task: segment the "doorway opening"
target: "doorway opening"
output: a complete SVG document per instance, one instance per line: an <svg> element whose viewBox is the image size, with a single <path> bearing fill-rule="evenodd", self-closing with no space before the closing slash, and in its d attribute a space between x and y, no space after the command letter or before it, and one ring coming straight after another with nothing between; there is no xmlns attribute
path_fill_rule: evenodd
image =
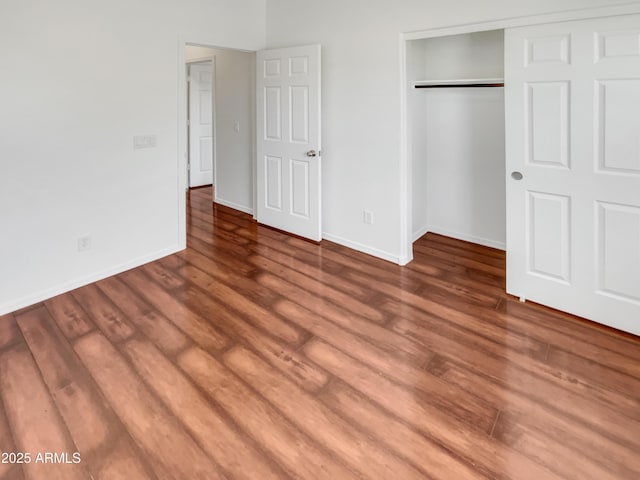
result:
<svg viewBox="0 0 640 480"><path fill-rule="evenodd" d="M257 52L218 47L181 41L179 52L180 77L178 81L178 150L181 157L179 161L180 217L180 244L186 246L186 198L182 193L188 188L187 81L187 46L200 48L194 61L212 58L213 69L211 103L210 109L215 117L212 122L211 147L213 156L211 181L215 180L215 185L213 202L251 215L260 223L315 240L321 239L321 145L320 141L321 111L320 79L321 75L320 45L298 46ZM288 222L283 225L276 223L264 213L265 209L281 212ZM311 233L304 230L298 226L309 228Z"/></svg>
<svg viewBox="0 0 640 480"><path fill-rule="evenodd" d="M190 44L185 44L184 51L186 90L186 179L188 188L213 185L212 202L254 215L255 127L255 52Z"/></svg>
<svg viewBox="0 0 640 480"><path fill-rule="evenodd" d="M401 60L400 65L400 95L401 101L400 118L401 144L399 173L402 193L400 207L400 264L405 265L413 259L413 243L420 230L414 229L414 208L414 173L413 142L415 137L412 133L414 112L411 107L415 77L415 68L411 53L414 42L443 39L447 37L480 35L492 31L504 31L511 28L551 23L638 13L638 5L623 5L578 9L546 14L499 19L473 24L455 25L448 27L403 33L400 37Z"/></svg>
<svg viewBox="0 0 640 480"><path fill-rule="evenodd" d="M407 88L412 178L412 206L411 231L413 242L429 232L504 250L506 246L505 144L504 109L504 30L482 31L407 41Z"/></svg>
<svg viewBox="0 0 640 480"><path fill-rule="evenodd" d="M187 62L187 110L188 152L188 184L189 188L209 186L215 187L215 135L215 127L214 123L215 115L215 56L205 60L198 59L192 60L191 48L201 48L187 46L186 50Z"/></svg>

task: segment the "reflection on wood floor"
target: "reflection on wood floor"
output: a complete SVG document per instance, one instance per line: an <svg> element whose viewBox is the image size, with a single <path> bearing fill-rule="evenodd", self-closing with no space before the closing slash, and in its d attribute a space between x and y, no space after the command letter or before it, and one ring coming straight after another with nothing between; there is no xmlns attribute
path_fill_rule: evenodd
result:
<svg viewBox="0 0 640 480"><path fill-rule="evenodd" d="M415 244L415 262L403 268L327 242L316 245L256 225L249 216L211 204L211 188L189 192L188 250L0 318L0 442L2 479L250 479L515 479L636 480L640 476L640 340L537 305L521 304L504 294L504 252L429 234ZM56 463L36 461L38 453L68 453L68 458L55 457ZM30 463L17 464L9 452L30 452ZM73 452L79 452L81 461L73 464Z"/></svg>

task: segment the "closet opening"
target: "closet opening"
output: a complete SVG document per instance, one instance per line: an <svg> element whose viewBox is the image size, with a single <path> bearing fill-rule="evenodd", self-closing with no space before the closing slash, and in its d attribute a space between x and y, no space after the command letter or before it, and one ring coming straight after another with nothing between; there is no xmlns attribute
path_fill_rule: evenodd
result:
<svg viewBox="0 0 640 480"><path fill-rule="evenodd" d="M504 250L506 246L505 137L504 92L504 29L409 40L406 41L407 152L409 163L409 204L412 242L430 232Z"/></svg>
<svg viewBox="0 0 640 480"><path fill-rule="evenodd" d="M635 334L640 331L640 290L635 288L638 269L637 241L640 229L629 228L640 218L639 169L630 162L638 139L628 125L637 125L634 99L640 95L640 58L637 54L640 13L638 5L568 11L401 34L402 70L401 133L405 140L401 154L402 260L406 263L412 259L413 241L429 232L506 250L506 293Z"/></svg>

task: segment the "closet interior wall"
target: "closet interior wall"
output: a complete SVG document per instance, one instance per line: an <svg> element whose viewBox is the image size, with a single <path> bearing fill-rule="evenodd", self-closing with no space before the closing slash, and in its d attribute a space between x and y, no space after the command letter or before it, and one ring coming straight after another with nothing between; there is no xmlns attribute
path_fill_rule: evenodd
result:
<svg viewBox="0 0 640 480"><path fill-rule="evenodd" d="M429 231L493 247L504 249L506 244L505 208L504 88L497 87L414 89L415 82L430 80L450 80L496 78L504 78L504 30L499 30L407 41L408 107L412 169L412 214L414 241Z"/></svg>

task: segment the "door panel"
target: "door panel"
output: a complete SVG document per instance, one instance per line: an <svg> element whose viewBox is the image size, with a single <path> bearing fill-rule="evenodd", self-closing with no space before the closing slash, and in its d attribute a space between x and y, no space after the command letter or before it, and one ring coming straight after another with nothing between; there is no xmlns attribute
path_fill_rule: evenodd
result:
<svg viewBox="0 0 640 480"><path fill-rule="evenodd" d="M507 292L640 335L640 112L640 16L632 15L510 29L505 32L505 76L507 183Z"/></svg>
<svg viewBox="0 0 640 480"><path fill-rule="evenodd" d="M598 215L597 226L599 234L598 251L598 289L601 294L620 298L632 303L640 303L640 247L640 208L617 205L598 202Z"/></svg>
<svg viewBox="0 0 640 480"><path fill-rule="evenodd" d="M321 239L321 181L320 90L320 46L307 46L257 52L257 59L257 200L257 219L261 223L317 241Z"/></svg>
<svg viewBox="0 0 640 480"><path fill-rule="evenodd" d="M265 139L275 141L279 141L283 138L281 134L282 128L281 99L281 87L267 87L265 90L265 105L264 109L265 115Z"/></svg>
<svg viewBox="0 0 640 480"><path fill-rule="evenodd" d="M596 62L636 57L640 57L640 28L626 31L616 31L602 32L600 31L596 33L597 53Z"/></svg>
<svg viewBox="0 0 640 480"><path fill-rule="evenodd" d="M570 38L567 34L557 35L536 37L529 37L525 39L526 51L526 55L525 66L556 64L569 64L569 51Z"/></svg>
<svg viewBox="0 0 640 480"><path fill-rule="evenodd" d="M570 198L565 196L547 194L535 192L528 192L527 226L528 230L528 273L540 276L566 285L570 283L569 273L570 269L570 241L569 237L570 227Z"/></svg>
<svg viewBox="0 0 640 480"><path fill-rule="evenodd" d="M599 162L600 171L623 172L640 174L640 138L638 134L638 125L640 125L640 79L633 80L614 80L598 82L597 91L599 98L596 117L597 125L597 134Z"/></svg>
<svg viewBox="0 0 640 480"><path fill-rule="evenodd" d="M529 152L528 163L567 168L569 161L569 118L568 114L569 104L569 86L567 82L539 82L528 84L528 115L527 142L529 146Z"/></svg>
<svg viewBox="0 0 640 480"><path fill-rule="evenodd" d="M214 179L213 164L214 147L213 142L213 77L212 62L200 64L190 64L189 69L190 82L189 97L189 186L194 187L213 184Z"/></svg>
<svg viewBox="0 0 640 480"><path fill-rule="evenodd" d="M296 143L309 144L309 88L305 86L294 86L290 88L290 98L289 103L291 111L290 114L290 128L291 136L290 141Z"/></svg>
<svg viewBox="0 0 640 480"><path fill-rule="evenodd" d="M277 157L267 156L266 159L266 176L265 180L266 204L266 208L280 212L282 212L282 200L283 196L282 187L282 159Z"/></svg>
<svg viewBox="0 0 640 480"><path fill-rule="evenodd" d="M310 180L309 175L311 166L309 161L292 160L291 169L291 200L291 214L307 219L309 217L310 193L309 186Z"/></svg>

